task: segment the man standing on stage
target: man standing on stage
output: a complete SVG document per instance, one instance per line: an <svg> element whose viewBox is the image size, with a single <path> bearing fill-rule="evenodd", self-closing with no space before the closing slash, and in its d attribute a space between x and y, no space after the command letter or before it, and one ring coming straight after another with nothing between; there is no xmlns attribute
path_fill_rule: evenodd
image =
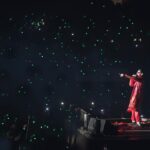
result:
<svg viewBox="0 0 150 150"><path fill-rule="evenodd" d="M131 95L130 100L127 111L130 112L131 112L131 119L132 123L136 123L139 126L141 126L140 119L140 113L139 111L141 102L143 98L143 74L141 70L139 69L136 74L136 75L129 76L129 75L121 73L120 76L120 77L124 77L129 79L129 86L132 87L132 91Z"/></svg>

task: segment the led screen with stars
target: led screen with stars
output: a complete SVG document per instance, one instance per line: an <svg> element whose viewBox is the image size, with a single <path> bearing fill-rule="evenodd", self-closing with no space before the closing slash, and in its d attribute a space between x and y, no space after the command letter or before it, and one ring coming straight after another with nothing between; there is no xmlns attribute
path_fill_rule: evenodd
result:
<svg viewBox="0 0 150 150"><path fill-rule="evenodd" d="M139 68L143 69L147 87L145 91L148 92L149 82L147 78L149 73L148 67L149 63L148 50L149 31L148 26L145 27L138 19L131 14L126 12L125 8L119 4L115 5L110 1L96 1L85 1L81 3L76 2L72 3L61 3L55 2L47 6L46 4L34 6L33 4L28 6L13 5L5 6L1 9L0 40L0 105L2 111L39 115L53 111L60 106L73 105L92 110L98 114L105 114L106 117L119 116L126 116L126 108L128 103L131 90L128 86L128 80L119 78L119 73L123 73L134 74ZM144 109L143 113L148 114L148 110ZM3 9L7 7L7 12ZM145 101L146 105L149 102ZM148 93L146 98L148 100Z"/></svg>

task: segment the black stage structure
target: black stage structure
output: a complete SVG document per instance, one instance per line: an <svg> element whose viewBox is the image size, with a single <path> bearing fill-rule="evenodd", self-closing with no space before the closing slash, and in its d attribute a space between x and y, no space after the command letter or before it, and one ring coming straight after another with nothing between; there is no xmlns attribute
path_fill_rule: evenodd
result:
<svg viewBox="0 0 150 150"><path fill-rule="evenodd" d="M114 118L108 119L100 118L89 113L82 109L80 109L81 114L80 119L81 126L70 136L70 140L68 140L68 144L70 145L70 149L77 150L115 150L128 149L126 150L133 149L150 149L150 148L148 148L150 144L150 119L144 118L141 119L141 126L137 126L137 125L131 123L129 118Z"/></svg>

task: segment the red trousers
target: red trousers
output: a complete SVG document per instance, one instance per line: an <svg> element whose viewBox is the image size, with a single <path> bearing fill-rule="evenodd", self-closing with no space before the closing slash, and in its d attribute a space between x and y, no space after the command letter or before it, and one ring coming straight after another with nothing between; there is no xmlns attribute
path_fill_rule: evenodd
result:
<svg viewBox="0 0 150 150"><path fill-rule="evenodd" d="M140 122L140 113L138 111L132 110L131 113L131 121L134 122Z"/></svg>

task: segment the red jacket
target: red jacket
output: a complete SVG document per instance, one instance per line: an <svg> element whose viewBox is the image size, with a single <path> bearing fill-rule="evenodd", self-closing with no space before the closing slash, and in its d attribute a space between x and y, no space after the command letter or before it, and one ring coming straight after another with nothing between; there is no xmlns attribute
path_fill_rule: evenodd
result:
<svg viewBox="0 0 150 150"><path fill-rule="evenodd" d="M127 111L130 112L133 110L139 110L140 104L142 100L142 91L143 85L142 81L135 78L136 77L131 77L129 82L129 86L133 88L132 91L131 95L130 100Z"/></svg>

